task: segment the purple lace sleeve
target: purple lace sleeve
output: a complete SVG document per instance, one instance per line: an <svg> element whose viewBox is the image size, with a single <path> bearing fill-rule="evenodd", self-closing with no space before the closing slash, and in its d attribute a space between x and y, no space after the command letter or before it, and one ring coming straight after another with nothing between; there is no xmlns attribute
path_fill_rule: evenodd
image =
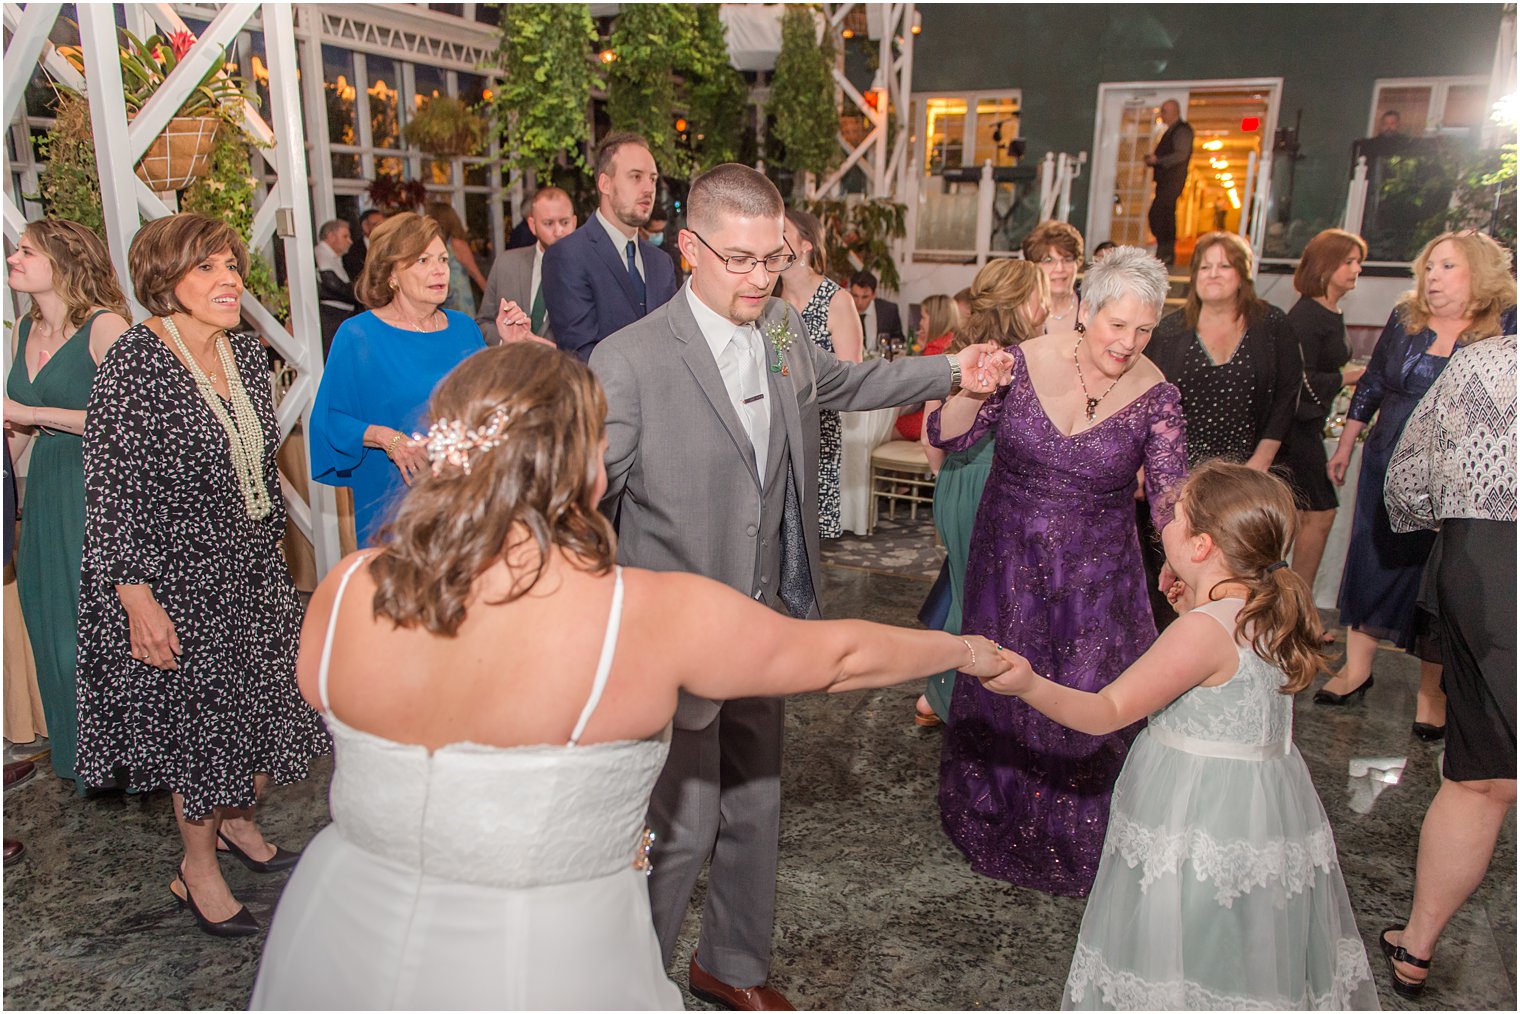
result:
<svg viewBox="0 0 1520 1014"><path fill-rule="evenodd" d="M1172 519L1177 498L1187 477L1186 427L1178 389L1170 383L1162 383L1156 397L1144 450L1144 465L1146 493L1155 527L1158 532Z"/></svg>
<svg viewBox="0 0 1520 1014"><path fill-rule="evenodd" d="M992 393L979 409L971 426L964 434L941 440L940 429L940 408L936 410L927 417L925 425L929 441L936 447L951 453L969 448L984 436L998 421L1004 400L1011 385L1007 385Z"/></svg>

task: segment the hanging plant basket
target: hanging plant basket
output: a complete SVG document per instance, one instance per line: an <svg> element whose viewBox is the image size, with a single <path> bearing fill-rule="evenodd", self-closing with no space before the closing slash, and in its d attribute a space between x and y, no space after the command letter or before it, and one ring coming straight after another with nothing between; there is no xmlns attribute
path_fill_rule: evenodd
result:
<svg viewBox="0 0 1520 1014"><path fill-rule="evenodd" d="M217 134L223 123L221 117L177 117L170 120L164 131L150 146L135 170L137 176L154 192L178 191L210 173Z"/></svg>

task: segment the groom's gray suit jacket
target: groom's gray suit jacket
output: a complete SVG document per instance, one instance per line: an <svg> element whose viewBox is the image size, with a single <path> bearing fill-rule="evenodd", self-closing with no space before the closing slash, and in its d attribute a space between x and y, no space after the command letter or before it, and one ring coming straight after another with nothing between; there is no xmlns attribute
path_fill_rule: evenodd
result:
<svg viewBox="0 0 1520 1014"><path fill-rule="evenodd" d="M686 571L706 576L781 608L782 528L789 468L802 523L811 602L787 601L792 614L816 618L820 599L818 509L820 410L867 410L946 397L951 387L951 371L945 357L847 364L812 343L798 313L779 297L770 300L758 325L768 362L775 362L777 353L766 333L782 321L795 338L781 357L786 373L767 371L771 420L767 476L757 475L755 454L683 290L664 305L598 344L589 361L608 397L608 492L602 506L617 526L619 563L660 571ZM702 729L718 715L718 703L683 694L674 722L679 728Z"/></svg>

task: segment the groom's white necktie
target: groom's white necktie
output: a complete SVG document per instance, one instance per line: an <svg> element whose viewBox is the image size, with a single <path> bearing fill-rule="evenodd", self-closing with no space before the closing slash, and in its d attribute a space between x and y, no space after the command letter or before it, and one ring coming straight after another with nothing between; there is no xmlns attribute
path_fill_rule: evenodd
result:
<svg viewBox="0 0 1520 1014"><path fill-rule="evenodd" d="M737 414L749 437L754 450L758 475L763 483L766 472L771 410L764 368L757 353L758 337L752 325L743 325L736 328L719 361L719 367Z"/></svg>

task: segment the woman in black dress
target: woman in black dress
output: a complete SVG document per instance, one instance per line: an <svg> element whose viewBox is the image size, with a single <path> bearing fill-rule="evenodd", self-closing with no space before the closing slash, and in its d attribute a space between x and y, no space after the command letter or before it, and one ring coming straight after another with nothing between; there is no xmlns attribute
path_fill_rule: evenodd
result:
<svg viewBox="0 0 1520 1014"><path fill-rule="evenodd" d="M1256 297L1252 276L1252 252L1240 235L1212 231L1199 239L1191 259L1189 292L1185 306L1160 320L1146 354L1179 389L1187 428L1188 468L1217 457L1266 472L1272 465L1292 424L1303 369L1298 340L1284 312ZM1151 600L1158 627L1168 625L1176 613L1156 588L1163 562L1158 537L1149 525L1149 511L1141 508L1137 515L1151 589Z"/></svg>
<svg viewBox="0 0 1520 1014"><path fill-rule="evenodd" d="M1350 358L1344 319L1338 304L1355 286L1368 248L1361 237L1340 229L1324 229L1306 245L1293 279L1301 298L1286 315L1300 343L1304 371L1295 417L1274 463L1293 487L1299 510L1297 532L1291 566L1312 588L1339 502L1326 470L1328 458L1324 445L1324 429L1332 403L1344 385L1357 383L1366 367L1347 365Z"/></svg>
<svg viewBox="0 0 1520 1014"><path fill-rule="evenodd" d="M90 785L108 785L122 772L130 792L170 788L185 855L169 888L213 936L241 936L258 932L260 926L232 895L217 866L219 844L257 873L287 869L297 857L265 841L252 815L263 785L304 778L310 759L331 749L321 721L300 697L293 674L302 610L281 551L286 519L275 462L279 438L265 351L256 338L234 332L248 259L243 243L229 225L204 216L183 214L152 221L137 233L128 255L136 296L153 316L124 333L98 370L87 408L83 455L86 509L79 620L79 775Z"/></svg>

